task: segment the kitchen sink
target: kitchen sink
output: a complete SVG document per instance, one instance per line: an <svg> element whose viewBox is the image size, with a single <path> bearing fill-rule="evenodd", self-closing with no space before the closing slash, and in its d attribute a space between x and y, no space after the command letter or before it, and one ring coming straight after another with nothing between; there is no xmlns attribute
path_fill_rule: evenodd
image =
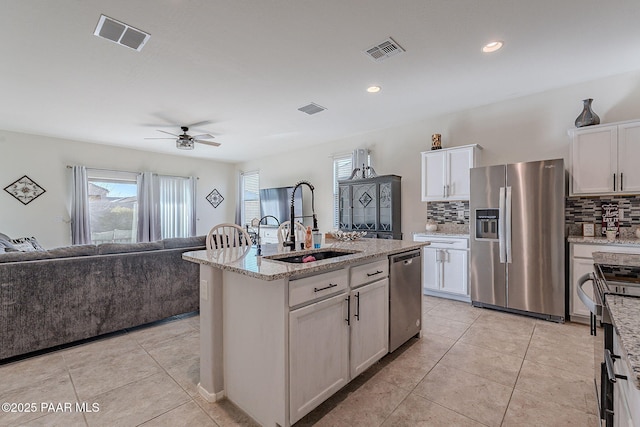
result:
<svg viewBox="0 0 640 427"><path fill-rule="evenodd" d="M360 251L326 249L324 250L320 250L308 252L307 251L300 253L294 253L294 255L279 255L265 256L264 259L289 263L305 263L304 259L305 259L311 256L316 259L306 261L307 263L317 261L343 256L351 255L359 252Z"/></svg>

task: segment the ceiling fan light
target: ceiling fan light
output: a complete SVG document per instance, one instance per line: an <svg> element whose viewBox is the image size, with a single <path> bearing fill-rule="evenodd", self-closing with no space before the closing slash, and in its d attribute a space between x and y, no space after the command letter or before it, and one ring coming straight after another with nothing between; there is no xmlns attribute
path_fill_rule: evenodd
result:
<svg viewBox="0 0 640 427"><path fill-rule="evenodd" d="M193 150L194 148L194 144L193 140L191 140L184 138L178 138L176 141L176 146L178 149L187 150Z"/></svg>

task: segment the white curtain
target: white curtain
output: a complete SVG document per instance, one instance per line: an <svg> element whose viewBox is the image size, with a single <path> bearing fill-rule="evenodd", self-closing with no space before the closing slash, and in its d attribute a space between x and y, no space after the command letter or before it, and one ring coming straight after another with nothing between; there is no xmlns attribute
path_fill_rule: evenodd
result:
<svg viewBox="0 0 640 427"><path fill-rule="evenodd" d="M160 223L159 200L159 189L157 176L150 172L146 172L139 174L137 181L138 219L137 242L149 242L161 240L162 237Z"/></svg>
<svg viewBox="0 0 640 427"><path fill-rule="evenodd" d="M72 169L72 194L71 219L71 224L72 244L76 245L81 244L91 244L90 215L88 193L88 183L86 167L82 166L73 166Z"/></svg>
<svg viewBox="0 0 640 427"><path fill-rule="evenodd" d="M196 177L190 177L157 176L159 199L159 213L161 234L163 238L184 237L188 237L195 236L196 230L196 209L195 205L196 201Z"/></svg>

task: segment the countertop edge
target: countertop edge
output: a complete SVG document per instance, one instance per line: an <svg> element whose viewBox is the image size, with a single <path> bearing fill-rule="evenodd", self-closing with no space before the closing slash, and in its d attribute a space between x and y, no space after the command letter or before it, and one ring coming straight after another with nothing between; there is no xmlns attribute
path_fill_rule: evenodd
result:
<svg viewBox="0 0 640 427"><path fill-rule="evenodd" d="M629 325L621 320L618 315L618 310L611 306L620 303L624 304L625 300L640 304L640 298L628 297L616 295L606 295L605 300L611 316L612 322L616 332L620 339L620 344L625 354L624 355L630 370L634 375L633 382L636 389L640 390L640 332L635 325Z"/></svg>
<svg viewBox="0 0 640 427"><path fill-rule="evenodd" d="M317 261L312 264L290 264L262 257L257 257L253 248L236 259L231 261L220 261L209 258L206 250L192 251L183 253L182 258L188 261L232 272L267 281L271 281L336 269L352 264L377 258L386 257L400 253L422 248L429 245L429 242L398 241L403 242L400 247L378 250L369 252L363 251L351 255L346 259L334 258L326 260ZM235 264L239 260L252 257L256 260L256 267L268 262L275 271L271 273L265 273L250 270L246 268ZM367 240L359 242L345 242L338 244L343 248L348 247L350 243L359 245L366 244ZM220 256L216 259L225 258L224 253L219 251ZM312 252L314 251L295 251L299 253ZM325 249L333 247L335 245L327 245Z"/></svg>
<svg viewBox="0 0 640 427"><path fill-rule="evenodd" d="M617 238L613 241L609 241L606 237L596 236L568 236L566 240L570 243L585 243L594 244L611 245L615 245L640 246L640 239L633 237L629 237Z"/></svg>

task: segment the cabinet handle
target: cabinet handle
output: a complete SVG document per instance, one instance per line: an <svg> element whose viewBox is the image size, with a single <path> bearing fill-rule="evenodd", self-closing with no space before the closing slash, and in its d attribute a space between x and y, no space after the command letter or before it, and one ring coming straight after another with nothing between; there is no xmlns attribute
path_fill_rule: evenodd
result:
<svg viewBox="0 0 640 427"><path fill-rule="evenodd" d="M321 288L315 288L314 286L314 292L318 292L332 288L338 286L338 284L334 284L330 283L328 286Z"/></svg>
<svg viewBox="0 0 640 427"><path fill-rule="evenodd" d="M350 295L344 300L347 301L347 318L345 319L348 326L349 324L350 326Z"/></svg>
<svg viewBox="0 0 640 427"><path fill-rule="evenodd" d="M616 175L614 172L613 177L613 191L616 191Z"/></svg>
<svg viewBox="0 0 640 427"><path fill-rule="evenodd" d="M620 176L620 191L623 191L623 174L621 171Z"/></svg>
<svg viewBox="0 0 640 427"><path fill-rule="evenodd" d="M605 349L605 362L607 373L608 380L612 383L616 383L618 378L619 379L627 380L627 376L623 375L615 374L613 363L614 365L613 358L619 358L621 356L613 355L609 349Z"/></svg>
<svg viewBox="0 0 640 427"><path fill-rule="evenodd" d="M372 273L368 273L366 274L368 278L369 277L373 276L383 273L383 271L377 270L376 272Z"/></svg>
<svg viewBox="0 0 640 427"><path fill-rule="evenodd" d="M449 197L450 196L449 185L444 186L446 187L446 197Z"/></svg>
<svg viewBox="0 0 640 427"><path fill-rule="evenodd" d="M446 185L443 185L443 197L446 197Z"/></svg>
<svg viewBox="0 0 640 427"><path fill-rule="evenodd" d="M354 315L354 316L359 322L360 313L359 304L360 300L359 296L359 292L357 292L355 296L356 300L356 312Z"/></svg>

